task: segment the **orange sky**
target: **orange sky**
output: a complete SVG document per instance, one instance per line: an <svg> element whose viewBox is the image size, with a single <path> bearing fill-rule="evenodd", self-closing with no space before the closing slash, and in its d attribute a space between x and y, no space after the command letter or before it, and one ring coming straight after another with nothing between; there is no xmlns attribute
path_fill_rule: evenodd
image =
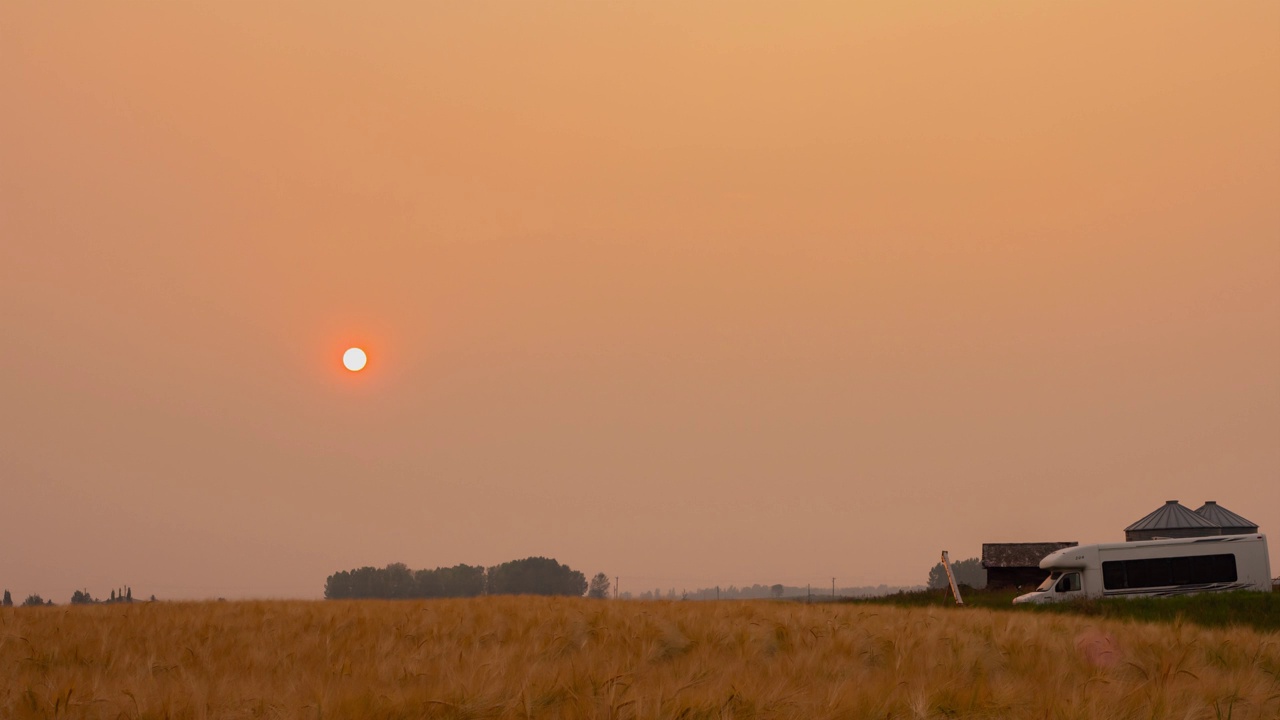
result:
<svg viewBox="0 0 1280 720"><path fill-rule="evenodd" d="M79 587L103 595L120 584L163 597L317 596L331 571L400 560L416 568L550 555L582 571L620 576L623 591L760 583L921 583L942 548L969 558L987 541L1122 540L1122 528L1167 500L1216 500L1280 538L1280 4L1272 2L652 2L285 3L5 3L0 9L0 530L0 586L64 601ZM345 375L339 354L354 343L371 351L368 371Z"/></svg>

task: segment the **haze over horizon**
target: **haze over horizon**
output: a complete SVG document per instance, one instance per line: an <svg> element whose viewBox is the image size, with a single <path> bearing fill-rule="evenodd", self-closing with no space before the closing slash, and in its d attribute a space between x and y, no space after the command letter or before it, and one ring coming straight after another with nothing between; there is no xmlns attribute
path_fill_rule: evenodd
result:
<svg viewBox="0 0 1280 720"><path fill-rule="evenodd" d="M1280 538L1280 4L1241 3L552 2L5 4L0 8L0 438L0 587L64 602L77 588L173 598L319 597L329 573L366 565L491 565L536 554L620 579L624 591L748 584L919 585L943 549L963 560L987 542L1122 541L1124 527L1169 500L1218 502ZM351 374L339 362L348 346L368 350L368 368Z"/></svg>

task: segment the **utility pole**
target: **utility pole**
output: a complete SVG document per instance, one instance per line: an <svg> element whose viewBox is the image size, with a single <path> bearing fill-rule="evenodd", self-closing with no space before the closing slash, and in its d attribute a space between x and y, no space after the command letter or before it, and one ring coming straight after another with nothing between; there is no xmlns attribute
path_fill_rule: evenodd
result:
<svg viewBox="0 0 1280 720"><path fill-rule="evenodd" d="M614 590L614 600L618 599L619 595L619 577L615 575Z"/></svg>

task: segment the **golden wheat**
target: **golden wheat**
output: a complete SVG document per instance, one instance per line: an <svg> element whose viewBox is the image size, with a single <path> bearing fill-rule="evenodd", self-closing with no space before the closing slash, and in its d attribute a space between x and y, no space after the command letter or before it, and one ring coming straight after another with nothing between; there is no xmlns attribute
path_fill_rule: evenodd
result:
<svg viewBox="0 0 1280 720"><path fill-rule="evenodd" d="M0 718L851 718L1280 718L1280 636L1248 630L1105 622L1067 616L952 609L752 602L628 602L526 597L409 601L185 603L5 609L0 615Z"/></svg>

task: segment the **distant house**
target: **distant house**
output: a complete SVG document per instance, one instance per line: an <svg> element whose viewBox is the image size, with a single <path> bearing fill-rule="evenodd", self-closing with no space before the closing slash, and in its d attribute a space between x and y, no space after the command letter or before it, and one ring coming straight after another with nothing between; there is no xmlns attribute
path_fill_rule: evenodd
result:
<svg viewBox="0 0 1280 720"><path fill-rule="evenodd" d="M1194 512L1183 506L1176 500L1169 500L1162 506L1125 528L1126 541L1137 541L1161 538L1183 538L1233 534L1248 534L1257 532L1258 525L1210 501Z"/></svg>
<svg viewBox="0 0 1280 720"><path fill-rule="evenodd" d="M1077 546L1078 542L1043 542L1041 543L983 543L982 548L982 566L987 570L987 588L1029 588L1039 585L1047 576L1047 572L1040 569L1039 564L1042 559L1051 553L1064 548Z"/></svg>

